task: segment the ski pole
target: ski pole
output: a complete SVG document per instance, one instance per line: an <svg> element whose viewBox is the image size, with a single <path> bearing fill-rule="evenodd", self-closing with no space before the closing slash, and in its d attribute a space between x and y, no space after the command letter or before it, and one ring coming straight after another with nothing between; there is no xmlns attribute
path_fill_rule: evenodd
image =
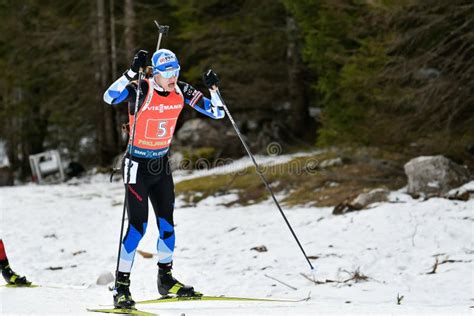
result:
<svg viewBox="0 0 474 316"><path fill-rule="evenodd" d="M156 51L160 50L159 49L162 37L163 34L167 35L169 28L169 26L165 25L159 25L159 24L155 19L154 22L156 25L158 29L159 35L157 43L157 46Z"/></svg>
<svg viewBox="0 0 474 316"><path fill-rule="evenodd" d="M116 274L119 270L119 265L121 253L121 248L123 236L124 224L125 218L125 214L128 203L128 192L129 188L128 187L130 182L130 178L132 163L132 150L134 142L137 117L138 105L141 92L141 83L143 76L143 72L141 68L139 70L138 77L135 102L134 111L134 121L131 135L130 136L131 144L129 144L129 154L128 163L126 167L127 169L127 174L125 184L126 188L125 189L124 205L123 209L121 225L119 241L118 250L117 262L116 267ZM117 286L117 276L115 279L115 289Z"/></svg>
<svg viewBox="0 0 474 316"><path fill-rule="evenodd" d="M227 115L233 126L245 149L248 155L249 155L255 166L256 170L262 181L271 195L273 200L284 219L293 236L302 252L312 271L314 271L314 268L306 254L302 246L293 229L283 211L270 186L269 185L267 180L264 175L261 171L256 161L247 144L243 138L238 127L235 122L223 100L223 99L218 89L216 89L219 98Z"/></svg>

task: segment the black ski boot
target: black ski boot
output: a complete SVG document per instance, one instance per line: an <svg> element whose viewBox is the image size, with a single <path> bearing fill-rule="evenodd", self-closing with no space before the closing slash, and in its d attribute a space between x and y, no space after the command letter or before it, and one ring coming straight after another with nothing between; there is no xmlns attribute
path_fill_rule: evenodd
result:
<svg viewBox="0 0 474 316"><path fill-rule="evenodd" d="M157 283L158 290L161 295L164 296L171 294L179 296L185 296L189 297L194 296L202 296L202 294L195 291L193 287L185 285L177 280L172 276L171 268L171 264L163 265L159 264Z"/></svg>
<svg viewBox="0 0 474 316"><path fill-rule="evenodd" d="M130 285L130 274L128 273L117 272L116 277L116 285L113 291L114 304L115 308L132 309L134 308L135 304L133 300L129 289Z"/></svg>
<svg viewBox="0 0 474 316"><path fill-rule="evenodd" d="M22 286L30 286L31 282L28 281L25 276L20 276L13 271L10 266L8 262L8 260L3 260L5 261L0 262L0 269L2 273L2 275L5 280L9 285Z"/></svg>

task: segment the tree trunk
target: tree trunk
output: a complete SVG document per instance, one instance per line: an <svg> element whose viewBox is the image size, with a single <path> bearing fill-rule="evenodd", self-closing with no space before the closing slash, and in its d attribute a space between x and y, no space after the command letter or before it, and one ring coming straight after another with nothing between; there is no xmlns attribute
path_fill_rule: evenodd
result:
<svg viewBox="0 0 474 316"><path fill-rule="evenodd" d="M134 0L125 0L124 9L124 32L125 54L127 62L131 62L136 50L134 38L136 34L135 29L135 17ZM117 108L119 122L123 124L128 122L128 108L125 104ZM128 140L128 135L124 135L126 139L123 139L121 133L121 140L124 148L127 146Z"/></svg>
<svg viewBox="0 0 474 316"><path fill-rule="evenodd" d="M117 63L116 39L115 16L114 10L115 4L115 0L109 0L110 27L110 31L111 39L110 37L111 60L111 72L112 80L116 80L118 78ZM126 121L128 119L127 112L120 108L114 108L115 116L115 130L119 151L123 149L126 145L126 140L124 140L122 136L122 132L121 123Z"/></svg>
<svg viewBox="0 0 474 316"><path fill-rule="evenodd" d="M98 147L100 158L100 163L105 166L110 163L118 152L118 141L117 136L114 110L111 106L105 105L100 98L98 103L100 118L98 121L97 132ZM110 66L109 57L107 53L106 18L105 13L105 7L104 0L97 0L97 38L96 42L97 52L97 59L98 65L96 65L98 72L96 76L101 91L105 90L108 84L110 73Z"/></svg>
<svg viewBox="0 0 474 316"><path fill-rule="evenodd" d="M125 46L126 56L127 60L131 60L134 55L136 48L134 38L136 34L135 29L135 13L134 9L133 0L125 0L124 17L124 21L125 27L124 32Z"/></svg>
<svg viewBox="0 0 474 316"><path fill-rule="evenodd" d="M109 5L110 27L110 31L111 39L110 37L111 59L111 72L112 78L114 81L117 77L117 63L116 42L115 20L114 8L115 2L114 0L113 0L109 0Z"/></svg>
<svg viewBox="0 0 474 316"><path fill-rule="evenodd" d="M288 75L288 83L289 95L291 106L291 120L290 124L294 135L302 140L310 140L314 139L314 124L312 124L309 114L309 104L304 80L305 74L298 41L298 32L296 22L292 16L287 16L286 20L287 38L287 53Z"/></svg>
<svg viewBox="0 0 474 316"><path fill-rule="evenodd" d="M12 115L12 111L11 108L15 106L12 102L11 87L8 83L3 90L2 101L4 107L7 114L7 118L2 119L3 126L2 127L2 133L6 141L5 148L10 165L12 170L16 170L20 166L20 162L18 158L18 145L20 142L19 133L15 132L20 130L17 116Z"/></svg>

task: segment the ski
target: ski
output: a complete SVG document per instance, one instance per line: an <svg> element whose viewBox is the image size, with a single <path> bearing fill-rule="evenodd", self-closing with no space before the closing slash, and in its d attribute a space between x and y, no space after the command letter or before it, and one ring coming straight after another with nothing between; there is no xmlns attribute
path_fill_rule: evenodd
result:
<svg viewBox="0 0 474 316"><path fill-rule="evenodd" d="M119 314L131 315L148 316L155 316L159 314L157 314L144 311L133 308L134 309L115 308L111 308L113 309L87 309L87 311L92 312L104 313Z"/></svg>
<svg viewBox="0 0 474 316"><path fill-rule="evenodd" d="M40 285L32 284L2 284L0 287L15 288L35 288L40 287Z"/></svg>
<svg viewBox="0 0 474 316"><path fill-rule="evenodd" d="M135 302L138 304L145 304L166 303L187 301L246 301L269 302L299 302L308 299L298 300L282 299L260 298L238 297L216 296L208 296L202 295L204 296L165 296L160 298Z"/></svg>
<svg viewBox="0 0 474 316"><path fill-rule="evenodd" d="M23 284L1 284L0 287L13 288L37 288L42 287L42 288L63 289L86 289L90 286L88 285L56 285L52 284L48 285L30 284L25 285Z"/></svg>

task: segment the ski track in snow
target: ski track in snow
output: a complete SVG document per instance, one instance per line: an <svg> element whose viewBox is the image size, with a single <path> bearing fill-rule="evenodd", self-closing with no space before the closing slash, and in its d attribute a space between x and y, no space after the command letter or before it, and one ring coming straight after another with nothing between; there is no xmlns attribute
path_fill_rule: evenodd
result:
<svg viewBox="0 0 474 316"><path fill-rule="evenodd" d="M368 210L333 217L331 208L283 207L308 255L319 257L311 261L316 267L316 280L347 280L357 268L370 279L365 282L330 283L315 285L300 275L311 273L306 262L273 202L269 200L257 205L227 208L220 205L235 198L232 194L206 198L195 207L187 208L177 199L175 217L177 238L174 265L174 276L208 295L218 295L299 299L311 295L310 301L294 303L220 302L186 302L137 306L141 309L166 315L270 315L361 314L423 314L470 315L473 310L473 224L474 199L466 202L434 198L426 201L414 200L402 191L391 193L391 203L380 204ZM0 288L0 310L2 315L28 314L93 315L85 310L112 303L112 293L104 286L94 285L101 272L115 271L124 187L118 182L108 183L108 175L98 175L81 181L57 185L40 186L31 184L21 186L0 188L0 235L4 240L12 268L37 284L54 285L61 288ZM156 298L156 257L147 260L137 253L132 273L131 291L135 300ZM139 247L143 251L156 253L157 228L151 211L148 230ZM426 274L432 270L437 255L440 263L447 259L456 261L440 264L435 274ZM249 248L265 245L269 252L257 252ZM269 278L265 274L291 285L295 290ZM401 306L396 304L397 294L404 295Z"/></svg>

